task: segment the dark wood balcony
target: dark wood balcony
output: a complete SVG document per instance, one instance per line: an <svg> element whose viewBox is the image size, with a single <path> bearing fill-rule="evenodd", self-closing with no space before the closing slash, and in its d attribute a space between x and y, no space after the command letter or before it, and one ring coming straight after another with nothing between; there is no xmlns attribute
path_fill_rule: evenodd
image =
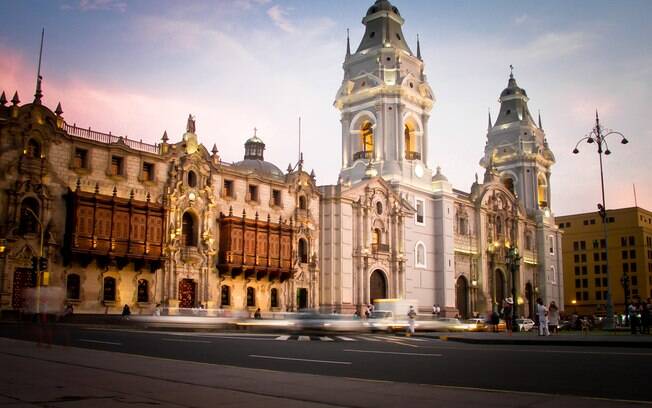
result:
<svg viewBox="0 0 652 408"><path fill-rule="evenodd" d="M406 151L405 154L406 161L407 160L421 160L421 153L419 152Z"/></svg>

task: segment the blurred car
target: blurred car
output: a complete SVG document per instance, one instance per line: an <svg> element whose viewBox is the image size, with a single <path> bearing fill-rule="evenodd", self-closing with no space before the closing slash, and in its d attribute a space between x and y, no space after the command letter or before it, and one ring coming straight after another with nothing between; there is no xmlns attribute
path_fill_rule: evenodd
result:
<svg viewBox="0 0 652 408"><path fill-rule="evenodd" d="M531 319L527 318L518 318L520 319L516 319L516 322L518 327L518 331L522 331L527 332L531 331L535 326L535 322Z"/></svg>
<svg viewBox="0 0 652 408"><path fill-rule="evenodd" d="M485 331L486 329L486 323L485 319L481 318L470 318L472 319L468 319L464 320L462 324L465 326L465 330L467 331L476 332Z"/></svg>
<svg viewBox="0 0 652 408"><path fill-rule="evenodd" d="M361 319L355 318L351 315L339 314L300 313L299 313L295 316L294 323L294 329L305 331L330 331L353 332L362 331L365 327Z"/></svg>

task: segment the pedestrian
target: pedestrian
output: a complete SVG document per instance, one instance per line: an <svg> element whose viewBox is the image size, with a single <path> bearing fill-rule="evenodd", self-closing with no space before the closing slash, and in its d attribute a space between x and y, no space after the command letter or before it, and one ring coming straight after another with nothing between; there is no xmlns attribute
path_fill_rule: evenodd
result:
<svg viewBox="0 0 652 408"><path fill-rule="evenodd" d="M638 298L634 298L628 307L628 313L630 324L631 334L637 334L639 327L639 314L640 310Z"/></svg>
<svg viewBox="0 0 652 408"><path fill-rule="evenodd" d="M490 323L492 326L492 331L494 332L498 332L498 326L500 321L500 317L498 312L497 311L493 311L490 317Z"/></svg>
<svg viewBox="0 0 652 408"><path fill-rule="evenodd" d="M365 313L364 311L365 316L365 319L369 319L371 314L370 313L369 309L367 308L365 308Z"/></svg>
<svg viewBox="0 0 652 408"><path fill-rule="evenodd" d="M513 318L513 301L512 297L507 297L503 302L503 308L502 310L503 318L505 321L506 330L510 336L512 335L513 327L512 328Z"/></svg>
<svg viewBox="0 0 652 408"><path fill-rule="evenodd" d="M589 335L590 325L591 327L589 319L585 316L583 316L580 320L581 331L582 335Z"/></svg>
<svg viewBox="0 0 652 408"><path fill-rule="evenodd" d="M258 307L254 314L254 319L259 320L261 320L262 319L260 307L259 309Z"/></svg>
<svg viewBox="0 0 652 408"><path fill-rule="evenodd" d="M129 304L125 304L122 311L122 315L123 319L128 320L131 313L130 309L128 305Z"/></svg>
<svg viewBox="0 0 652 408"><path fill-rule="evenodd" d="M642 304L641 312L642 318L642 334L650 334L650 328L652 317L652 298L647 298L646 303Z"/></svg>
<svg viewBox="0 0 652 408"><path fill-rule="evenodd" d="M160 303L157 303L153 312L153 316L160 316L161 314L161 312Z"/></svg>
<svg viewBox="0 0 652 408"><path fill-rule="evenodd" d="M550 335L548 327L548 311L541 298L538 298L536 302L537 302L536 311L537 309L537 314L539 322L539 336L548 336Z"/></svg>
<svg viewBox="0 0 652 408"><path fill-rule="evenodd" d="M437 304L435 305L436 309L436 317L438 317L439 319L441 312L441 307Z"/></svg>
<svg viewBox="0 0 652 408"><path fill-rule="evenodd" d="M432 314L435 315L437 314L437 305L435 304L433 304L432 309Z"/></svg>
<svg viewBox="0 0 652 408"><path fill-rule="evenodd" d="M66 321L71 319L74 312L73 307L74 306L70 303L67 303L64 310L63 315L64 320L66 320Z"/></svg>
<svg viewBox="0 0 652 408"><path fill-rule="evenodd" d="M357 320L361 318L360 315L359 311L356 310L353 315L353 319L356 320Z"/></svg>
<svg viewBox="0 0 652 408"><path fill-rule="evenodd" d="M548 322L549 330L553 334L558 334L558 328L560 317L559 309L555 302L556 301L551 301L550 305L548 309Z"/></svg>
<svg viewBox="0 0 652 408"><path fill-rule="evenodd" d="M415 323L416 311L415 311L413 306L410 306L409 310L407 314L408 320L408 333L406 334L408 337L414 334L415 332Z"/></svg>

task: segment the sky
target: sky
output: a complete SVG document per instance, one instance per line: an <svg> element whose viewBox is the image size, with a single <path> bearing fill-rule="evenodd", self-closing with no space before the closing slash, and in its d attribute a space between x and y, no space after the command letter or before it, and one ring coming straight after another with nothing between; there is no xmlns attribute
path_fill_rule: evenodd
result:
<svg viewBox="0 0 652 408"><path fill-rule="evenodd" d="M0 16L4 16L0 36L0 87L10 99L16 89L24 103L33 100L41 28L46 28L42 67L44 103L52 109L61 101L67 123L154 143L167 131L172 143L181 139L189 113L195 115L198 138L210 150L215 143L224 162L240 161L244 154L243 144L256 127L267 148L264 156L283 170L298 157L299 116L302 124L302 148L306 167L316 171L318 184L335 184L340 169L341 137L339 114L332 104L343 77L342 65L346 47L346 29L350 27L351 47L356 49L364 30L361 20L373 0L217 0L209 1L46 0L0 2ZM634 184L639 206L652 210L652 128L650 124L652 92L652 1L467 1L393 0L405 21L402 32L414 51L418 33L427 77L436 97L429 124L429 168L440 167L456 189L469 191L476 173L484 174L478 163L484 152L488 109L497 117L499 94L507 84L510 63L519 85L527 90L533 115L540 111L547 138L558 162L552 167L552 208L556 216L595 210L600 198L599 163L595 145L581 145L578 156L571 153L577 141L592 130L596 108L604 126L622 132L631 142L622 146L614 136L604 163L608 209L634 206Z"/></svg>

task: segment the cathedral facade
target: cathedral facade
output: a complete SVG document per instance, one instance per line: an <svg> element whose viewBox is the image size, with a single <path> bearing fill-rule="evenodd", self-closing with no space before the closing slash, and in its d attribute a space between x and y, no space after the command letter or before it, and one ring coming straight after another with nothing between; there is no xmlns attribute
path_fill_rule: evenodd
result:
<svg viewBox="0 0 652 408"><path fill-rule="evenodd" d="M343 81L335 99L335 107L341 112L342 134L342 155L340 175L337 186L322 187L321 240L322 282L332 282L322 289L322 301L336 307L359 309L379 298L393 297L411 299L425 312L437 304L445 315L469 316L474 313L486 314L502 307L503 300L510 296L515 284L520 315L531 315L536 298L563 304L561 237L552 215L550 198L551 166L556 161L548 146L541 122L537 125L529 112L527 95L511 74L507 86L500 96L501 109L496 121L489 120L485 154L479 162L486 172L481 183L477 178L468 192L453 188L439 168L433 173L428 164L429 143L438 141L428 133L429 116L435 102L434 92L428 84L418 41L413 53L402 33L403 20L398 9L386 0L378 0L368 10L362 21L366 31L354 53L347 39ZM383 217L382 208L391 208L391 212Z"/></svg>

